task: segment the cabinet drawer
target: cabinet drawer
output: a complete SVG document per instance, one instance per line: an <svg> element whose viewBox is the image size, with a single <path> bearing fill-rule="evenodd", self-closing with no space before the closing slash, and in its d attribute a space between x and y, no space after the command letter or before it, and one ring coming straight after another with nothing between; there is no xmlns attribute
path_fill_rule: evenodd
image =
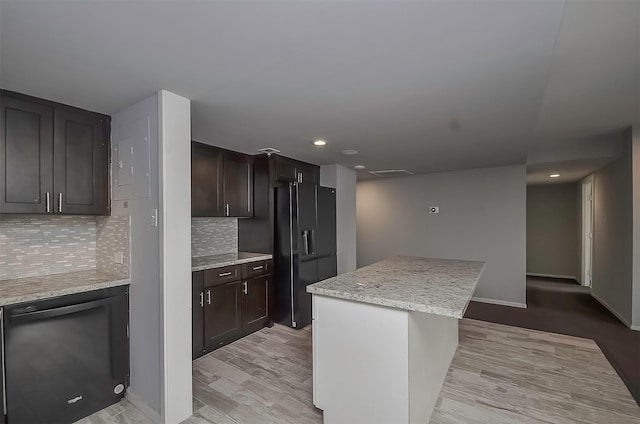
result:
<svg viewBox="0 0 640 424"><path fill-rule="evenodd" d="M223 267L205 270L204 281L204 286L208 287L238 280L241 278L240 273L240 267L236 265L231 266Z"/></svg>
<svg viewBox="0 0 640 424"><path fill-rule="evenodd" d="M270 259L265 261L259 261L242 264L242 278L247 279L262 275L270 274L271 270L271 263Z"/></svg>

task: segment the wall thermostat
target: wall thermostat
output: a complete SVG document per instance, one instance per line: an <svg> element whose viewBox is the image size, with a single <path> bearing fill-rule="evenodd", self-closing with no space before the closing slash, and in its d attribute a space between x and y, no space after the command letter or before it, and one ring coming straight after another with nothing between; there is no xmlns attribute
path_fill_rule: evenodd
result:
<svg viewBox="0 0 640 424"><path fill-rule="evenodd" d="M434 206L429 208L429 213L434 214L438 214L439 212L439 208L438 206Z"/></svg>

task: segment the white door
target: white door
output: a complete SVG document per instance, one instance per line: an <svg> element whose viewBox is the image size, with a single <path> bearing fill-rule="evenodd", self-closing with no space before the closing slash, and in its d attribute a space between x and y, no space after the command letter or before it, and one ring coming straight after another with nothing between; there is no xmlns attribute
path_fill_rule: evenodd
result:
<svg viewBox="0 0 640 424"><path fill-rule="evenodd" d="M593 177L590 177L582 182L582 188L582 271L582 285L590 287L592 280L592 257L593 235Z"/></svg>

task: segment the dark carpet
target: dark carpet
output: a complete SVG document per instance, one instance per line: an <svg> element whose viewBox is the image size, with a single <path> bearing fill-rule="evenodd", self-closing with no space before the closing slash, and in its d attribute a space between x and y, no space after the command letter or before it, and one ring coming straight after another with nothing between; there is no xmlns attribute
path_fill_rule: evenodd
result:
<svg viewBox="0 0 640 424"><path fill-rule="evenodd" d="M566 280L527 277L527 309L471 302L464 317L508 325L593 339L597 344L619 375L636 401L640 406L640 331L630 330L603 306L590 295L590 289Z"/></svg>

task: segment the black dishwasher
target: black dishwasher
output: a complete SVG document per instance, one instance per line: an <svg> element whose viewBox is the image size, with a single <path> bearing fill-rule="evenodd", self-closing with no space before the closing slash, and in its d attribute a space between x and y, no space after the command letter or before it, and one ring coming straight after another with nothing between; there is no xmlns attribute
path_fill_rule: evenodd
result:
<svg viewBox="0 0 640 424"><path fill-rule="evenodd" d="M34 302L6 306L3 311L5 383L5 405L7 424L69 424L121 400L128 382L129 362L129 350L127 330L128 320L128 288L123 286L70 295Z"/></svg>

